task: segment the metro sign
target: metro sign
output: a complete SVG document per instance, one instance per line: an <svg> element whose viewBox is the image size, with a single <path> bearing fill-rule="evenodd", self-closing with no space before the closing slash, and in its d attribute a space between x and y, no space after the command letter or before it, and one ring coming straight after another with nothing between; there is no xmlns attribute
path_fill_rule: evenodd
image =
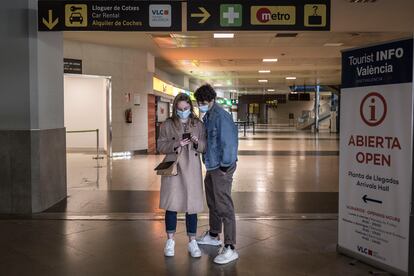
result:
<svg viewBox="0 0 414 276"><path fill-rule="evenodd" d="M296 24L296 6L251 6L251 24L254 25L292 25Z"/></svg>

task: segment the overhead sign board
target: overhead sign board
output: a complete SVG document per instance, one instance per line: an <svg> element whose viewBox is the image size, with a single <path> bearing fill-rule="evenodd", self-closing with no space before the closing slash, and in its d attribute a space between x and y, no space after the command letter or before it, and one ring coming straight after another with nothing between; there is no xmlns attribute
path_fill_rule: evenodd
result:
<svg viewBox="0 0 414 276"><path fill-rule="evenodd" d="M296 23L296 6L271 6L267 7L259 6L251 6L251 10L250 23L253 25L269 25L273 26L282 25L290 25L294 26Z"/></svg>
<svg viewBox="0 0 414 276"><path fill-rule="evenodd" d="M158 1L154 2L140 1L38 1L38 30L41 31L152 31L182 31L181 20L182 15L181 8L181 3L173 1Z"/></svg>
<svg viewBox="0 0 414 276"><path fill-rule="evenodd" d="M339 199L339 223L338 250L383 268L399 275L412 275L414 253L414 248L408 244L414 240L412 204L413 198L413 39L407 39L364 48L345 51L342 56L341 123Z"/></svg>
<svg viewBox="0 0 414 276"><path fill-rule="evenodd" d="M255 1L251 0L241 1L223 1L213 0L209 1L197 0L187 2L187 31L199 31L258 30L310 30L321 31L330 29L330 0L316 0L312 1L302 0L293 1L287 0L279 0L271 1L267 0Z"/></svg>

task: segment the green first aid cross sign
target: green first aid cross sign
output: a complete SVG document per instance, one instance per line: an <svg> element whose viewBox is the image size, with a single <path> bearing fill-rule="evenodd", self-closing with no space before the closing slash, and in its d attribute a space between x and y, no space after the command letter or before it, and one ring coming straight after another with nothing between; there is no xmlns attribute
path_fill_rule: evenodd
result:
<svg viewBox="0 0 414 276"><path fill-rule="evenodd" d="M221 4L220 7L220 26L225 27L238 27L242 26L242 5L240 4Z"/></svg>

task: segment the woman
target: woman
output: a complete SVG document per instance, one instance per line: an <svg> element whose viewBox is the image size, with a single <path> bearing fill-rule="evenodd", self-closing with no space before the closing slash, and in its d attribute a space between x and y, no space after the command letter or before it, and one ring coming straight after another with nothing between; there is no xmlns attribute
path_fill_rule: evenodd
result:
<svg viewBox="0 0 414 276"><path fill-rule="evenodd" d="M206 143L205 130L203 124L195 114L191 100L188 95L181 93L174 98L172 117L163 123L160 128L160 134L158 140L158 151L162 154L166 154L166 161L178 160L177 170L178 176L162 176L161 180L160 203L160 208L166 210L165 217L165 222L167 235L167 239L164 251L165 256L174 256L174 248L175 246L174 235L176 231L177 217L177 212L186 212L186 222L187 234L189 238L188 250L192 257L201 257L201 252L195 239L197 227L197 213L203 211L204 205L203 201L202 174L200 154L204 152Z"/></svg>

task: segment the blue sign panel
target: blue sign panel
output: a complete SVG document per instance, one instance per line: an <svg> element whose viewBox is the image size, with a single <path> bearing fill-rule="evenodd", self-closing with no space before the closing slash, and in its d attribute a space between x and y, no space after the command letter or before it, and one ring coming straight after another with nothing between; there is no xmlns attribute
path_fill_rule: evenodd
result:
<svg viewBox="0 0 414 276"><path fill-rule="evenodd" d="M411 82L413 77L413 39L407 39L377 46L370 47L348 51L343 53L342 64L342 88L346 88L367 86L389 84L404 83Z"/></svg>

